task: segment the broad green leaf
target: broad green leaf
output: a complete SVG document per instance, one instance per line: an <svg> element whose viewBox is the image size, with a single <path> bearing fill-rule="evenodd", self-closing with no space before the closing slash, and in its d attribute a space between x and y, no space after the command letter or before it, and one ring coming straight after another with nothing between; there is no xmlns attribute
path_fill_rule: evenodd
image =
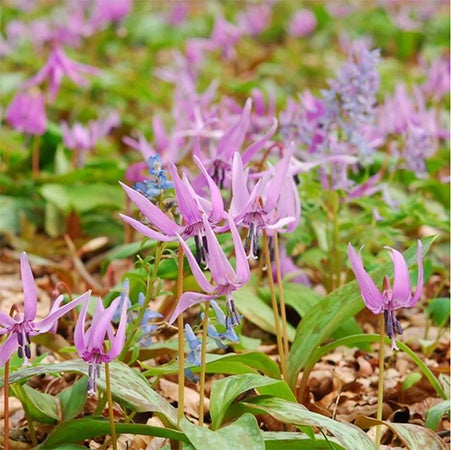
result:
<svg viewBox="0 0 451 450"><path fill-rule="evenodd" d="M230 376L220 380L213 382L210 399L210 413L212 420L211 426L213 430L217 429L221 424L226 414L227 410L234 400L240 395L250 390L257 389L261 394L276 395L282 398L290 400L295 400L292 392L286 383L282 381L254 374L246 374L242 375Z"/></svg>
<svg viewBox="0 0 451 450"><path fill-rule="evenodd" d="M79 442L85 439L103 436L110 434L110 425L108 419L101 417L87 417L79 419L75 419L64 422L56 426L46 440L36 448L41 450L62 449L64 444L69 444ZM181 441L188 441L184 434L176 430L140 424L130 424L116 423L115 425L117 434L127 433L161 437Z"/></svg>
<svg viewBox="0 0 451 450"><path fill-rule="evenodd" d="M87 397L87 393L88 377L84 376L76 382L71 386L61 391L58 395L61 404L61 408L62 420L65 421L72 419L79 414L83 410Z"/></svg>
<svg viewBox="0 0 451 450"><path fill-rule="evenodd" d="M450 404L448 400L447 401L443 401L433 406L427 411L425 425L432 430L436 430L439 422L445 414L448 414L448 418L450 415Z"/></svg>
<svg viewBox="0 0 451 450"><path fill-rule="evenodd" d="M258 397L240 402L251 410L263 411L284 423L300 426L313 426L326 429L332 433L340 444L347 450L375 450L375 446L371 439L361 430L352 424L337 421L310 411L302 405L297 403L278 398Z"/></svg>
<svg viewBox="0 0 451 450"><path fill-rule="evenodd" d="M405 423L395 423L388 421L380 421L376 419L364 416L356 418L356 425L365 429L373 426L384 425L391 429L405 444L409 450L427 449L428 450L445 450L448 448L440 437L428 428L417 425Z"/></svg>
<svg viewBox="0 0 451 450"><path fill-rule="evenodd" d="M101 207L105 207L117 209L123 209L124 201L125 196L121 194L122 189L118 186L99 183L73 185L51 184L50 183L42 186L40 190L42 196L48 201L53 203L64 212L69 213L72 209L79 213L89 211Z"/></svg>
<svg viewBox="0 0 451 450"><path fill-rule="evenodd" d="M359 312L364 307L357 281L353 281L336 290L321 300L315 307L310 309L304 317L296 331L296 335L287 359L288 382L291 387L295 386L298 374L308 363L310 357L317 347L323 343L347 320ZM393 276L393 266L391 262L383 265L371 271L370 275L377 285L380 285L385 275ZM409 267L416 262L416 255L417 245L415 244L403 254ZM423 255L427 252L436 236L423 239Z"/></svg>
<svg viewBox="0 0 451 450"><path fill-rule="evenodd" d="M273 378L280 378L280 370L277 364L265 354L260 352L251 352L240 354L223 354L225 355L209 354L206 355L206 373L236 374L253 373L262 373ZM174 362L169 364L153 367L142 364L142 367L146 369L145 376L159 376L177 373L178 369L178 363ZM185 366L195 373L200 371L200 367L189 365Z"/></svg>
<svg viewBox="0 0 451 450"><path fill-rule="evenodd" d="M330 436L325 439L322 436L317 439L312 439L303 433L297 432L264 432L262 433L265 444L265 450L296 450L300 449L313 450L342 450L345 448L335 442L335 438Z"/></svg>
<svg viewBox="0 0 451 450"><path fill-rule="evenodd" d="M12 386L11 389L14 394L27 408L32 418L37 421L42 423L53 424L58 420L58 411L56 398L54 396L38 391L27 385L21 386Z"/></svg>
<svg viewBox="0 0 451 450"><path fill-rule="evenodd" d="M435 298L435 299L431 300L426 309L426 313L431 317L435 325L441 327L449 322L450 314L450 298L446 297Z"/></svg>
<svg viewBox="0 0 451 450"><path fill-rule="evenodd" d="M114 360L110 365L111 379L111 386L114 400L124 405L137 412L152 411L162 415L168 421L172 424L177 424L177 412L167 401L152 389L146 379L135 370L123 363ZM32 376L53 373L58 373L68 371L88 375L88 364L80 360L63 361L57 364L41 365L34 367L25 367L10 374L10 384L23 381ZM98 386L104 390L105 386L104 368L102 367L101 374L98 380ZM4 384L3 377L0 381L0 387Z"/></svg>
<svg viewBox="0 0 451 450"><path fill-rule="evenodd" d="M193 424L186 419L182 420L181 427L184 432L196 449L210 449L233 450L265 450L265 445L256 420L254 416L250 414L244 414L230 425L216 431L212 431L204 427L198 426Z"/></svg>
<svg viewBox="0 0 451 450"><path fill-rule="evenodd" d="M253 323L265 331L275 334L274 318L274 314L271 307L257 295L254 288L249 283L234 293L234 299L240 313L244 315L246 319ZM295 336L295 331L292 325L288 323L288 337L291 342Z"/></svg>

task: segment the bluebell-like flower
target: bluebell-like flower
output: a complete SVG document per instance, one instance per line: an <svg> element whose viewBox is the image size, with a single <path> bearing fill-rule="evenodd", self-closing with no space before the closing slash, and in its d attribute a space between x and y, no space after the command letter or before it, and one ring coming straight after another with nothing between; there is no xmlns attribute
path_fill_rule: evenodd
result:
<svg viewBox="0 0 451 450"><path fill-rule="evenodd" d="M185 324L185 336L188 342L190 348L190 352L188 356L188 362L194 365L199 366L201 365L201 342L196 336L193 330L189 324Z"/></svg>
<svg viewBox="0 0 451 450"><path fill-rule="evenodd" d="M158 325L153 322L157 318L163 318L162 314L151 310L147 308L144 314L140 324L142 333L140 340L140 344L144 347L149 347L152 343L152 338L153 334L157 331ZM142 308L145 300L145 296L143 293L139 293L138 302Z"/></svg>
<svg viewBox="0 0 451 450"><path fill-rule="evenodd" d="M151 156L147 159L147 164L149 171L149 179L145 179L136 183L135 185L135 189L140 192L148 198L153 199L161 194L164 190L173 188L175 184L171 181L168 181L165 170L162 169L161 155L158 154Z"/></svg>

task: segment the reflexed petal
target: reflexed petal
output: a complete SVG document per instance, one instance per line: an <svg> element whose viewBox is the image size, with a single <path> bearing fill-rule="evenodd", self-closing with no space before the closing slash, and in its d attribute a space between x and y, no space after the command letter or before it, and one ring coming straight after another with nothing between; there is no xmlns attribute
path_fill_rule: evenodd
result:
<svg viewBox="0 0 451 450"><path fill-rule="evenodd" d="M51 329L55 322L61 317L78 305L82 303L87 304L89 301L91 291L87 291L87 292L68 303L62 306L58 306L62 299L57 299L59 301L56 307L54 305L51 310L51 311L47 317L35 325L37 333L42 333L46 332Z"/></svg>
<svg viewBox="0 0 451 450"><path fill-rule="evenodd" d="M125 215L119 214L123 221L127 223L133 227L137 231L145 236L155 240L167 242L176 240L176 235L168 235L160 233L145 225L141 222L135 219Z"/></svg>
<svg viewBox="0 0 451 450"><path fill-rule="evenodd" d="M123 301L120 319L118 328L114 337L110 338L111 344L111 348L107 353L109 360L115 359L120 353L124 347L126 330L127 322L127 301Z"/></svg>
<svg viewBox="0 0 451 450"><path fill-rule="evenodd" d="M195 197L193 197L191 193L179 176L175 165L169 162L168 168L175 186L175 192L178 206L181 214L184 219L187 225L191 225L197 223L201 220L201 213L199 212L199 208L196 202Z"/></svg>
<svg viewBox="0 0 451 450"><path fill-rule="evenodd" d="M120 297L118 297L112 301L109 307L105 308L103 306L102 300L98 299L96 308L90 328L89 342L88 347L95 347L103 349L104 340L108 331L112 327L111 322L114 314L120 301Z"/></svg>
<svg viewBox="0 0 451 450"><path fill-rule="evenodd" d="M395 308L398 308L408 303L411 298L411 288L410 281L407 264L404 258L400 252L396 250L389 247L384 247L390 250L390 255L393 262L394 268L394 277L392 293L392 300Z"/></svg>
<svg viewBox="0 0 451 450"><path fill-rule="evenodd" d="M10 335L9 335L6 340L1 343L0 348L0 367L4 367L5 363L9 360L11 356L18 347L17 337L15 333L14 333Z"/></svg>
<svg viewBox="0 0 451 450"><path fill-rule="evenodd" d="M14 319L5 313L0 311L0 327L4 327L6 328L22 322L23 321L18 321ZM5 333L6 331L1 328L0 329L0 335Z"/></svg>
<svg viewBox="0 0 451 450"><path fill-rule="evenodd" d="M195 278L199 285L204 291L208 292L212 292L216 289L207 279L198 264L188 245L185 242L179 235L178 237L181 245L187 258L192 272Z"/></svg>
<svg viewBox="0 0 451 450"><path fill-rule="evenodd" d="M384 300L382 295L377 288L375 284L364 268L360 255L360 253L358 256L350 243L348 246L348 253L353 270L360 288L361 294L366 305L374 314L380 314L384 308Z"/></svg>
<svg viewBox="0 0 451 450"><path fill-rule="evenodd" d="M23 287L24 297L24 319L33 321L36 317L37 303L37 294L36 287L34 279L27 255L24 251L20 256L20 262L21 278Z"/></svg>
<svg viewBox="0 0 451 450"><path fill-rule="evenodd" d="M249 262L245 251L243 245L242 240L233 219L229 215L229 224L232 235L235 250L236 266L236 277L238 281L242 284L246 283L249 279L250 275L250 271Z"/></svg>
<svg viewBox="0 0 451 450"><path fill-rule="evenodd" d="M177 317L190 307L192 306L215 298L215 295L211 295L194 292L186 292L182 294L174 311L168 320L168 323L171 324L177 319Z"/></svg>
<svg viewBox="0 0 451 450"><path fill-rule="evenodd" d="M278 126L278 122L276 118L274 118L273 123L265 135L260 139L251 144L247 149L243 152L242 157L243 164L247 164L251 161L253 157L258 151L262 149L269 139L273 136L276 131Z"/></svg>
<svg viewBox="0 0 451 450"><path fill-rule="evenodd" d="M204 226L205 234L208 244L208 253L207 262L212 276L217 285L226 285L231 282L236 278L236 274L227 256L224 252L208 222L204 216Z"/></svg>
<svg viewBox="0 0 451 450"><path fill-rule="evenodd" d="M417 257L418 273L417 286L414 294L410 301L403 306L407 307L411 307L415 305L418 301L420 299L423 287L423 280L424 276L423 272L422 251L422 242L418 239Z"/></svg>
<svg viewBox="0 0 451 450"><path fill-rule="evenodd" d="M74 334L74 343L77 351L80 356L85 352L86 348L85 335L85 331L86 315L89 302L87 299L83 304L82 308L75 327Z"/></svg>

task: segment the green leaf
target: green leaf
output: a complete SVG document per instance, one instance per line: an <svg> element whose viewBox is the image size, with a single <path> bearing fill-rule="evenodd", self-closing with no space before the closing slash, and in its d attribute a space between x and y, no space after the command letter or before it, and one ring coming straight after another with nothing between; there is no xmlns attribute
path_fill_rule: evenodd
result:
<svg viewBox="0 0 451 450"><path fill-rule="evenodd" d="M62 420L65 421L72 419L76 416L81 413L84 407L87 397L87 393L88 377L84 376L68 388L61 391L58 395L61 405Z"/></svg>
<svg viewBox="0 0 451 450"><path fill-rule="evenodd" d="M254 416L250 414L243 414L240 418L228 426L220 429L216 431L212 431L206 428L194 425L186 419L182 420L181 427L184 432L196 449L210 449L233 450L265 450L265 445L256 420Z"/></svg>
<svg viewBox="0 0 451 450"><path fill-rule="evenodd" d="M288 384L294 388L299 373L309 362L311 356L315 350L320 345L347 320L359 312L364 307L357 281L353 281L336 290L321 300L315 307L310 309L304 317L296 331L296 335L287 359ZM371 277L377 285L381 285L384 275L393 276L393 263L387 263L370 272ZM416 262L416 244L408 249L404 256L409 267ZM436 236L423 239L423 255L427 252Z"/></svg>
<svg viewBox="0 0 451 450"><path fill-rule="evenodd" d="M161 415L172 424L177 424L177 411L162 397L152 389L147 381L140 373L121 362L115 361L110 363L111 381L111 387L114 400L124 405L137 412L152 411ZM71 360L56 364L42 365L23 368L10 374L10 382L11 384L25 380L32 376L50 373L58 373L68 371L88 375L88 364L80 360ZM105 383L104 368L102 367L101 374L97 382L98 386L105 391ZM4 383L3 377L0 381L0 388Z"/></svg>
<svg viewBox="0 0 451 450"><path fill-rule="evenodd" d="M87 185L73 185L51 184L49 183L42 186L40 190L42 196L48 201L56 205L58 208L68 214L72 209L80 213L92 210L101 207L105 207L117 209L123 209L124 203L124 197L119 186L104 184L106 183L94 183Z"/></svg>
<svg viewBox="0 0 451 450"><path fill-rule="evenodd" d="M431 300L426 309L426 313L432 318L434 325L441 327L449 322L450 314L450 297L439 297Z"/></svg>
<svg viewBox="0 0 451 450"><path fill-rule="evenodd" d="M316 413L310 411L302 405L282 399L276 398L257 397L253 399L240 402L251 410L263 411L284 423L300 426L313 426L326 429L332 433L340 444L346 449L351 450L374 450L375 446L371 439L361 430L352 424L339 422Z"/></svg>
<svg viewBox="0 0 451 450"><path fill-rule="evenodd" d="M52 424L58 420L58 411L56 398L51 395L38 391L27 385L21 386L12 386L11 388L14 394L28 410L31 417L35 420L41 423Z"/></svg>
<svg viewBox="0 0 451 450"><path fill-rule="evenodd" d="M335 438L331 437L327 437L327 440L323 438L313 439L303 433L297 432L262 432L265 445L265 450L296 450L300 449L313 450L342 450L345 448L335 442Z"/></svg>
<svg viewBox="0 0 451 450"><path fill-rule="evenodd" d="M62 449L64 444L79 442L85 439L103 436L110 434L110 425L108 419L101 417L87 417L79 419L75 419L64 422L56 426L46 440L36 448L41 450ZM184 434L176 430L140 424L130 424L116 423L115 425L117 434L127 433L162 437L174 440L183 441L188 441Z"/></svg>
<svg viewBox="0 0 451 450"><path fill-rule="evenodd" d="M281 380L277 380L259 375L253 374L247 374L243 375L230 376L221 380L217 380L213 383L210 398L210 413L212 420L212 429L217 429L221 424L226 414L227 410L234 400L240 395L250 390L256 389L262 394L275 395L282 398L290 400L295 400L294 396L287 384Z"/></svg>
<svg viewBox="0 0 451 450"><path fill-rule="evenodd" d="M447 401L443 401L433 406L427 411L425 425L430 429L435 431L442 417L446 414L450 417L450 404L448 400Z"/></svg>
<svg viewBox="0 0 451 450"><path fill-rule="evenodd" d="M405 390L410 388L420 381L422 377L422 375L418 372L413 372L409 374L408 374L402 384L402 390Z"/></svg>
<svg viewBox="0 0 451 450"><path fill-rule="evenodd" d="M445 450L448 448L440 438L428 428L412 424L399 423L395 423L388 421L380 421L376 419L364 416L356 418L356 425L365 429L373 426L384 425L391 429L405 444L409 450L425 449L432 450Z"/></svg>
<svg viewBox="0 0 451 450"><path fill-rule="evenodd" d="M280 378L280 370L277 364L270 357L263 353L259 352L249 352L251 353L217 355L218 354L206 354L206 373L236 374L253 373L262 373L273 378ZM154 367L143 364L141 365L147 370L143 373L147 376L159 376L178 373L178 362L168 364ZM200 371L200 367L188 364L185 366L195 373Z"/></svg>

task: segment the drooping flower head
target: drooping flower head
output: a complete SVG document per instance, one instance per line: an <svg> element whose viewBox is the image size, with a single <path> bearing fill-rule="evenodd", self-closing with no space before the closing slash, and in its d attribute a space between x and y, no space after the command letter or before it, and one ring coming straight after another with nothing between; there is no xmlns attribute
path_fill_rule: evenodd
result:
<svg viewBox="0 0 451 450"><path fill-rule="evenodd" d="M395 317L394 311L403 307L411 308L419 301L423 286L422 242L418 240L417 258L418 272L417 286L414 294L412 296L410 281L407 264L404 258L400 252L389 247L384 247L390 250L390 254L394 267L394 276L393 287L391 287L389 276L384 277L382 291L379 291L374 282L364 268L360 253L358 255L350 243L348 246L348 253L353 270L360 288L361 294L367 308L375 314L379 314L384 313L387 334L392 340L392 348L397 349L395 338L395 331L400 334L403 332L400 324Z"/></svg>
<svg viewBox="0 0 451 450"><path fill-rule="evenodd" d="M96 380L100 375L100 364L109 362L116 358L122 350L125 341L127 304L128 302L124 300L124 293L120 296L113 300L109 307L105 308L100 298L96 298L96 308L89 327L86 331L85 329L87 310L89 302L85 302L82 309L74 331L74 342L78 353L81 358L89 364L89 369L88 394L93 395L96 391ZM121 314L118 327L115 335L111 323L116 310L121 302L122 304ZM105 339L109 340L109 349L106 345Z"/></svg>
<svg viewBox="0 0 451 450"><path fill-rule="evenodd" d="M240 322L240 318L233 299L233 292L239 289L246 284L250 276L250 269L240 236L236 227L230 216L228 220L233 240L235 250L236 264L236 269L233 268L229 260L230 256L225 253L207 220L204 215L205 240L208 250L206 261L208 267L210 271L211 277L215 284L212 284L206 277L198 262L188 246L181 236L178 237L187 258L193 274L202 290L207 294L196 292L186 292L182 294L174 311L169 319L169 323L173 323L179 315L191 306L210 300L225 296L226 300L226 328L237 326Z"/></svg>
<svg viewBox="0 0 451 450"><path fill-rule="evenodd" d="M12 317L0 311L0 336L4 335L8 337L0 344L0 366L3 366L17 349L19 358L24 358L24 364L27 364L28 360L31 356L30 347L30 337L49 331L53 328L58 319L81 303L87 304L90 295L89 291L71 301L65 305L61 305L64 299L64 295L60 295L53 304L47 317L40 321L36 321L37 309L37 292L27 255L24 251L20 256L20 266L24 297L24 304L23 313L16 309L16 314Z"/></svg>

